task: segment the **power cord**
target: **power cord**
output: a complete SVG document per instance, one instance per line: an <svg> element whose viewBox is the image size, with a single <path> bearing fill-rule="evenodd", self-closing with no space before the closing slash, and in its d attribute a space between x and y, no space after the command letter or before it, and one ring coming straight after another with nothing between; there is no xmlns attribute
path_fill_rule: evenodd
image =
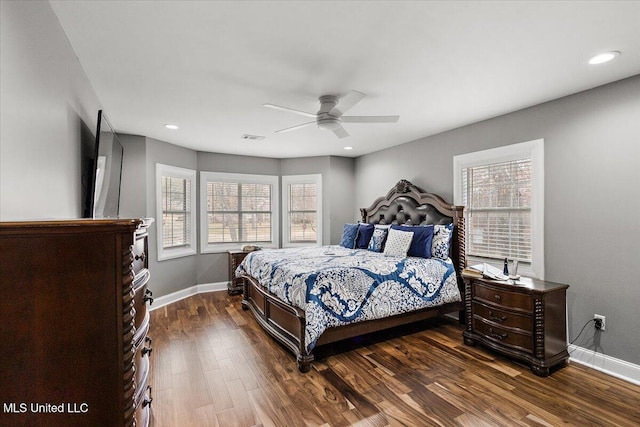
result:
<svg viewBox="0 0 640 427"><path fill-rule="evenodd" d="M585 323L579 333L574 340L573 340L568 344L571 345L576 341L577 341L580 336L583 332L587 325L592 322L596 322L596 319L591 319ZM599 319L598 319L598 320L602 321Z"/></svg>

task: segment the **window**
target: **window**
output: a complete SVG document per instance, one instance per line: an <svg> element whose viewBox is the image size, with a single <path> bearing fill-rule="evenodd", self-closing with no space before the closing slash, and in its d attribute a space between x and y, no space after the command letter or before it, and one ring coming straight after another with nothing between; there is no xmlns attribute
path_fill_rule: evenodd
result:
<svg viewBox="0 0 640 427"><path fill-rule="evenodd" d="M274 176L201 172L201 253L217 252L233 249L238 249L247 244L269 247L278 247L278 177Z"/></svg>
<svg viewBox="0 0 640 427"><path fill-rule="evenodd" d="M283 246L322 245L322 174L309 175L282 176L283 208Z"/></svg>
<svg viewBox="0 0 640 427"><path fill-rule="evenodd" d="M544 274L543 244L544 186L544 170L543 139L453 157L454 159L454 203L465 205L466 241L466 251L469 263L486 262L501 266L503 258L518 259L526 274L542 278Z"/></svg>
<svg viewBox="0 0 640 427"><path fill-rule="evenodd" d="M158 228L158 261L196 254L196 246L195 214L196 210L195 199L196 171L160 164L156 164L156 189Z"/></svg>

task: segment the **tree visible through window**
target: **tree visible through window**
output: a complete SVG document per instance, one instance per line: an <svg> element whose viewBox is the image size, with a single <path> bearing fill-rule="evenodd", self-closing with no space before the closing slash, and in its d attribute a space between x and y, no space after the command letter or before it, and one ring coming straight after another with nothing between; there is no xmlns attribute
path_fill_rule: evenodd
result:
<svg viewBox="0 0 640 427"><path fill-rule="evenodd" d="M272 241L272 232L271 228L272 214L271 210L272 186L268 184L256 183L224 182L211 182L207 184L207 205L208 243L256 243Z"/></svg>
<svg viewBox="0 0 640 427"><path fill-rule="evenodd" d="M156 217L158 221L157 252L159 261L196 254L195 218L196 214L195 194L196 178L196 171L158 163L156 167Z"/></svg>
<svg viewBox="0 0 640 427"><path fill-rule="evenodd" d="M317 207L317 189L315 183L289 184L288 196L289 204L288 208L289 222L289 243L315 242L318 240Z"/></svg>
<svg viewBox="0 0 640 427"><path fill-rule="evenodd" d="M481 257L501 259L505 257L531 263L531 159L516 160L466 168L462 169L463 203L466 207L468 254Z"/></svg>
<svg viewBox="0 0 640 427"><path fill-rule="evenodd" d="M286 175L282 177L283 211L282 217L283 229L283 247L322 245L322 174L309 174L307 175Z"/></svg>
<svg viewBox="0 0 640 427"><path fill-rule="evenodd" d="M191 223L190 219L192 214L190 210L191 181L187 179L167 176L162 176L162 223L163 231L162 235L163 241L163 248L169 248L184 247L190 244L190 229Z"/></svg>

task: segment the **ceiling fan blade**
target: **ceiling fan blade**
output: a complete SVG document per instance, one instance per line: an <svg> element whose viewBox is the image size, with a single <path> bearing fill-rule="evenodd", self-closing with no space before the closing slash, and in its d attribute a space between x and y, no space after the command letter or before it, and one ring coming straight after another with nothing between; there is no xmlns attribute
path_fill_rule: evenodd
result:
<svg viewBox="0 0 640 427"><path fill-rule="evenodd" d="M393 116L343 116L340 118L343 123L393 123L398 122L399 118L398 114Z"/></svg>
<svg viewBox="0 0 640 427"><path fill-rule="evenodd" d="M275 131L275 133L279 133L286 132L298 129L312 124L316 124L317 122L315 121L311 121L313 122L310 122L302 124L287 128L282 129Z"/></svg>
<svg viewBox="0 0 640 427"><path fill-rule="evenodd" d="M367 95L359 91L351 90L350 92L339 100L338 105L329 111L329 114L333 116L338 117L345 113L363 99Z"/></svg>
<svg viewBox="0 0 640 427"><path fill-rule="evenodd" d="M272 104L267 103L262 105L265 107L270 108L278 110L290 112L301 115L314 118L318 116L315 114L293 109Z"/></svg>
<svg viewBox="0 0 640 427"><path fill-rule="evenodd" d="M339 127L335 129L334 128L333 132L337 137L341 139L349 136L348 132L342 127Z"/></svg>

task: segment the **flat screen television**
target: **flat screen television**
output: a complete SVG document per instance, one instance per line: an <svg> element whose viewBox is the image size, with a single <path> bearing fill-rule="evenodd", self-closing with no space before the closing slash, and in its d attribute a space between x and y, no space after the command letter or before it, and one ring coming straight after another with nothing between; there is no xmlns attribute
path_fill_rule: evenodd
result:
<svg viewBox="0 0 640 427"><path fill-rule="evenodd" d="M82 148L82 157L83 217L88 218L117 218L119 214L120 193L123 155L123 148L116 134L102 110L98 111L96 135L93 141L84 142Z"/></svg>

